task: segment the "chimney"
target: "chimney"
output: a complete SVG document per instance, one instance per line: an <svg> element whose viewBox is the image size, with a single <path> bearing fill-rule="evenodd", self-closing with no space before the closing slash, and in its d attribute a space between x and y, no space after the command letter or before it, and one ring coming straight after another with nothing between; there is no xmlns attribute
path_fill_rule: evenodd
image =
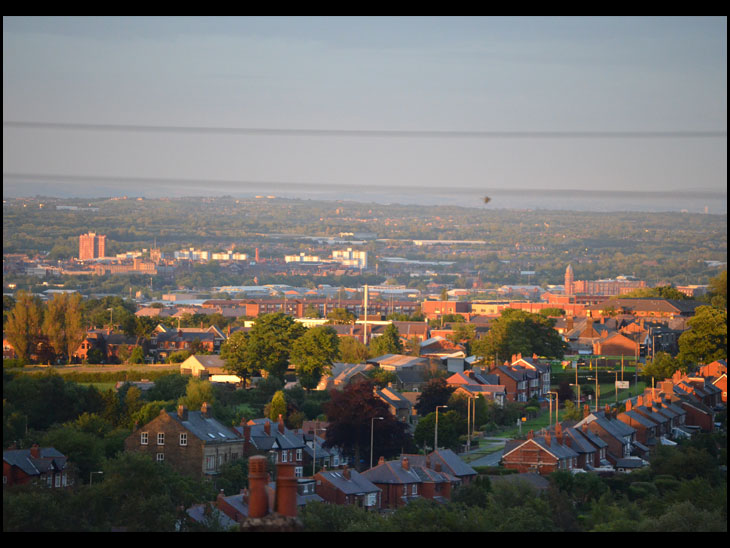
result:
<svg viewBox="0 0 730 548"><path fill-rule="evenodd" d="M285 428L285 427L283 419L282 414L279 414L278 417L278 430L280 434L284 434Z"/></svg>
<svg viewBox="0 0 730 548"><path fill-rule="evenodd" d="M276 491L275 498L275 512L282 516L296 517L297 513L297 488L298 482L293 464L279 462L277 466Z"/></svg>
<svg viewBox="0 0 730 548"><path fill-rule="evenodd" d="M572 440L570 436L566 433L563 434L562 442L564 446L571 447L572 447Z"/></svg>
<svg viewBox="0 0 730 548"><path fill-rule="evenodd" d="M583 409L583 418L585 418L589 416L590 414L590 409L588 405L586 404Z"/></svg>
<svg viewBox="0 0 730 548"><path fill-rule="evenodd" d="M266 468L266 457L259 455L254 455L249 458L249 480L248 513L249 517L254 518L264 517L268 512L268 497L266 491L266 483L267 479Z"/></svg>
<svg viewBox="0 0 730 548"><path fill-rule="evenodd" d="M436 462L434 466L434 470L439 473L443 472L442 471L442 466L441 462Z"/></svg>
<svg viewBox="0 0 730 548"><path fill-rule="evenodd" d="M632 403L630 399L627 399L625 403L625 407L626 411L630 411L632 408Z"/></svg>
<svg viewBox="0 0 730 548"><path fill-rule="evenodd" d="M346 464L343 469L342 474L345 479L350 480L351 476L350 470L348 466Z"/></svg>
<svg viewBox="0 0 730 548"><path fill-rule="evenodd" d="M385 460L383 456L380 456L378 461L378 465L381 465L385 463Z"/></svg>
<svg viewBox="0 0 730 548"><path fill-rule="evenodd" d="M37 444L33 444L31 448L30 449L30 454L32 458L40 458L40 448Z"/></svg>
<svg viewBox="0 0 730 548"><path fill-rule="evenodd" d="M201 406L201 415L206 418L212 418L212 405L206 402L203 402Z"/></svg>
<svg viewBox="0 0 730 548"><path fill-rule="evenodd" d="M555 430L556 437L560 438L563 434L561 425L559 424L561 423L556 423Z"/></svg>
<svg viewBox="0 0 730 548"><path fill-rule="evenodd" d="M177 410L177 414L179 418L179 419L183 421L188 419L188 411L185 405L179 404Z"/></svg>
<svg viewBox="0 0 730 548"><path fill-rule="evenodd" d="M529 430L527 434L527 439L532 439L534 438L534 434L533 430Z"/></svg>
<svg viewBox="0 0 730 548"><path fill-rule="evenodd" d="M264 422L264 430L266 435L269 436L271 435L271 424L269 420L266 420L265 424Z"/></svg>
<svg viewBox="0 0 730 548"><path fill-rule="evenodd" d="M401 465L403 469L407 471L410 469L409 464L408 458L407 457L403 457L401 461Z"/></svg>
<svg viewBox="0 0 730 548"><path fill-rule="evenodd" d="M636 405L639 406L639 407L644 405L643 398L641 395L638 395L636 401Z"/></svg>
<svg viewBox="0 0 730 548"><path fill-rule="evenodd" d="M544 437L546 443L548 447L551 447L552 441L552 437L550 433L548 432L547 432Z"/></svg>

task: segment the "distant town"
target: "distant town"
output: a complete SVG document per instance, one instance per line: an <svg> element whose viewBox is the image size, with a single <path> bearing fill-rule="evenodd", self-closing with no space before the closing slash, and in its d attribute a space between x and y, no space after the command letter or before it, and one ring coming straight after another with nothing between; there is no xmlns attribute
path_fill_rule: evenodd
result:
<svg viewBox="0 0 730 548"><path fill-rule="evenodd" d="M31 492L43 500L92 501L71 526L50 523L63 515L38 517L38 530L312 531L317 530L399 531L431 512L457 518L464 530L625 531L629 502L633 530L651 531L681 515L701 521L703 530L726 530L726 409L727 306L726 242L697 215L685 218L678 230L695 230L695 248L666 239L661 213L632 228L636 239L571 235L553 214L503 211L492 216L515 221L479 235L451 210L431 217L430 226L400 211L364 224L369 230L345 230L356 219L367 220L360 206L342 221L351 204L304 204L259 197L224 212L221 199L202 206L183 201L178 208L181 231L200 230L201 238L171 237L171 227L138 230L150 217L129 200L89 201L86 206L38 198L5 204L5 234L26 222L28 246L49 246L23 253L16 235L3 255L4 485L5 530L33 530L27 518ZM223 227L249 213L253 203L280 217L237 239ZM663 261L692 265L697 283L677 283L686 277L656 276L660 262L638 246L639 239L665 252ZM320 213L320 235L289 229L303 206ZM204 228L184 227L190 209L220 208L220 225L208 220ZM56 243L27 223L50 207L45 231L63 234ZM609 276L589 277L605 252L617 269ZM159 497L159 514L149 517L139 497ZM153 241L149 247L123 247L129 239ZM111 230L90 229L88 214ZM115 219L127 218L129 231L121 233ZM161 484L176 485L177 492L160 494ZM505 512L528 516L526 522L504 517ZM581 223L577 214L562 214L568 223ZM347 513L334 523L334 506ZM120 499L137 489L133 503ZM131 474L145 486L128 484Z"/></svg>

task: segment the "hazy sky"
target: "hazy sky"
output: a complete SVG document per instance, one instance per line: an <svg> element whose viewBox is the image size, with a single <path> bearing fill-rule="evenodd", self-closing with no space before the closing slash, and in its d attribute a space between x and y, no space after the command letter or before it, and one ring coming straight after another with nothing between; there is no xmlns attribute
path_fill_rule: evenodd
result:
<svg viewBox="0 0 730 548"><path fill-rule="evenodd" d="M602 18L407 17L75 18L3 17L3 172L11 174L257 181L298 182L380 186L658 190L727 190L727 18ZM327 130L350 130L330 135L195 132L79 130L64 124ZM659 132L659 136L632 137L596 136L602 132ZM701 137L666 137L680 131L703 132ZM591 132L587 135L554 137L559 132ZM8 122L39 123L38 127L12 126ZM503 134L458 135L462 132L507 132ZM549 132L553 137L535 137L533 132ZM409 131L414 134L363 133ZM448 132L441 136L416 132Z"/></svg>

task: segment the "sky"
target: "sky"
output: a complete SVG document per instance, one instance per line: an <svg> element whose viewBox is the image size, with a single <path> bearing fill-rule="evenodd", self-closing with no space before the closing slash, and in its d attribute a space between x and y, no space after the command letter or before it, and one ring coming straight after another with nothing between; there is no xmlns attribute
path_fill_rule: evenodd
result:
<svg viewBox="0 0 730 548"><path fill-rule="evenodd" d="M94 190L97 181L112 182L117 190L138 195L169 182L202 182L201 189L254 181L275 192L279 186L320 184L351 188L475 189L570 189L612 191L727 191L727 21L725 17L393 17L3 17L3 192L33 189L33 183L52 180L59 192L72 181Z"/></svg>

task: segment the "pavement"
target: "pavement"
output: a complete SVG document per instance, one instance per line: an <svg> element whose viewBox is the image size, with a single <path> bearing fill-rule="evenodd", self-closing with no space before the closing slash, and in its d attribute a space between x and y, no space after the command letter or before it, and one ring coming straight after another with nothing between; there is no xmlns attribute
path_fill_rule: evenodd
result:
<svg viewBox="0 0 730 548"><path fill-rule="evenodd" d="M491 450L500 449L491 453L469 461L468 464L473 467L484 466L498 466L503 453L504 444L511 438L497 438L489 437L480 439L480 445L478 449L465 453L474 456Z"/></svg>

